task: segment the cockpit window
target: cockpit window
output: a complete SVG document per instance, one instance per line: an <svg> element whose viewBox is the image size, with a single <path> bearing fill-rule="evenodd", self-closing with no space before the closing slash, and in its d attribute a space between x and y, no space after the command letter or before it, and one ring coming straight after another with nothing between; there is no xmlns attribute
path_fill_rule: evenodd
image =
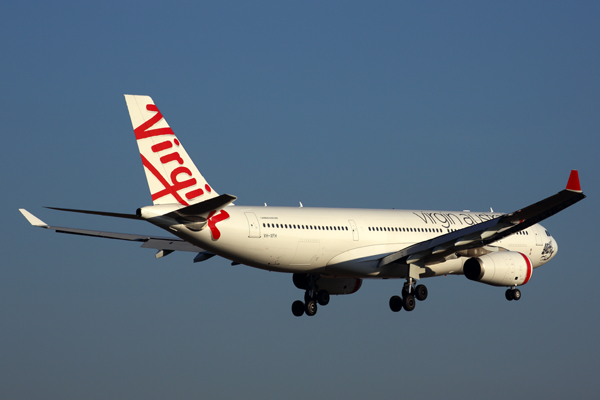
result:
<svg viewBox="0 0 600 400"><path fill-rule="evenodd" d="M546 230L545 231L546 235L549 237L551 237L550 233Z"/></svg>

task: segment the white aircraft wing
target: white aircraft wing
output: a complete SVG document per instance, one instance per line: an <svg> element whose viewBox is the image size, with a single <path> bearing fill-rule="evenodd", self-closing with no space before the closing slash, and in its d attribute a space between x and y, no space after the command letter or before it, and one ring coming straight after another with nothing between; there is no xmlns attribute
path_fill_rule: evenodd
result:
<svg viewBox="0 0 600 400"><path fill-rule="evenodd" d="M138 242L143 242L141 247L162 250L163 254L159 252L160 256L165 255L173 251L183 251L209 254L205 250L179 238L171 237L161 237L144 235L108 232L73 228L49 226L31 213L24 209L19 209L25 218L34 226L43 228L53 230L59 233L63 233L106 238ZM97 212L89 212L91 213L98 214Z"/></svg>
<svg viewBox="0 0 600 400"><path fill-rule="evenodd" d="M581 190L577 170L572 170L566 188L554 195L510 214L506 214L491 220L455 231L421 242L417 243L402 250L382 258L379 263L379 267L394 263L424 265L442 262L449 256L459 251L483 247L531 226L561 211L586 197Z"/></svg>

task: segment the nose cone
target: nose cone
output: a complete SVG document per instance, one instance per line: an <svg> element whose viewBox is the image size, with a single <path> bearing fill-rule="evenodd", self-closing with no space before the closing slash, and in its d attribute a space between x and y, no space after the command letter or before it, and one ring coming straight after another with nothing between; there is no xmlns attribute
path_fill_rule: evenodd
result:
<svg viewBox="0 0 600 400"><path fill-rule="evenodd" d="M552 259L556 254L558 250L557 242L551 237L549 237L547 242L545 243L544 248L541 255L541 259L544 263Z"/></svg>

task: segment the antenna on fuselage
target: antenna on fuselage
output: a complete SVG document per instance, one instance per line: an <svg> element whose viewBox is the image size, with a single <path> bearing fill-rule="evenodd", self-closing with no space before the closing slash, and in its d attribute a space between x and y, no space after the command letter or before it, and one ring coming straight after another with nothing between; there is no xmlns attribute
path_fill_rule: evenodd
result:
<svg viewBox="0 0 600 400"><path fill-rule="evenodd" d="M299 203L301 208L303 207L303 205L300 201Z"/></svg>

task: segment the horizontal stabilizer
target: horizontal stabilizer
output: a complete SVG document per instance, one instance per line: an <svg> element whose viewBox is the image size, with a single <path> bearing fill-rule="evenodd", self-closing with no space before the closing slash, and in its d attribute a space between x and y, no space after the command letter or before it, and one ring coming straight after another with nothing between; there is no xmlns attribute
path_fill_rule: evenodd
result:
<svg viewBox="0 0 600 400"><path fill-rule="evenodd" d="M107 212L87 210L72 209L52 207L44 207L46 208L56 210L79 213L96 215L113 217L122 218L128 219L143 220L142 218L134 214L127 214L121 213Z"/></svg>
<svg viewBox="0 0 600 400"><path fill-rule="evenodd" d="M64 227L49 226L29 212L23 208L19 210L32 225L52 230L61 233L104 238L129 241L142 242L142 247L160 250L199 252L205 250L181 239L173 237L161 237L136 234L120 233Z"/></svg>
<svg viewBox="0 0 600 400"><path fill-rule="evenodd" d="M36 217L25 209L19 209L23 216L27 219L30 224L34 226L47 228L49 226L46 224L38 218Z"/></svg>

